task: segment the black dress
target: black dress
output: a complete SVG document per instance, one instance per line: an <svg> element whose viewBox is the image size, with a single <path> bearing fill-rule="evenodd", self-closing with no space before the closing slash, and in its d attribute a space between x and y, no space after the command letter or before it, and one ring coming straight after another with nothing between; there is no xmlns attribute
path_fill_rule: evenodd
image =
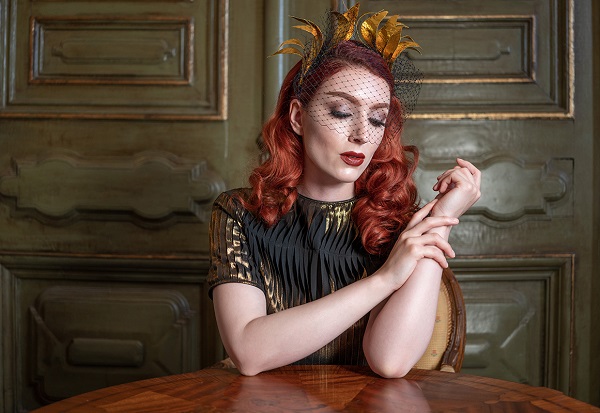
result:
<svg viewBox="0 0 600 413"><path fill-rule="evenodd" d="M312 301L327 295L371 274L380 264L364 250L351 216L356 199L337 202L325 202L313 200L300 195L291 210L276 224L269 228L242 206L236 196L247 196L248 190L238 189L221 194L214 203L210 231L211 266L208 279L211 298L213 288L220 284L234 282L251 285L262 290L265 296L268 315L280 311ZM367 363L361 346L368 316L365 316L334 340L319 350L298 362L298 364L330 364L363 365Z"/></svg>

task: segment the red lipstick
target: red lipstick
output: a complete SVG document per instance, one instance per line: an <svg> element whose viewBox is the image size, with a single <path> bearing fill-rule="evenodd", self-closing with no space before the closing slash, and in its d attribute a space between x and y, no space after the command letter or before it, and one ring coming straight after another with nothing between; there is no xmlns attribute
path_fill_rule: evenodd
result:
<svg viewBox="0 0 600 413"><path fill-rule="evenodd" d="M347 164L351 166L355 166L355 167L359 166L363 163L365 159L365 155L361 153L357 153L352 151L348 151L341 154L340 155L343 161Z"/></svg>

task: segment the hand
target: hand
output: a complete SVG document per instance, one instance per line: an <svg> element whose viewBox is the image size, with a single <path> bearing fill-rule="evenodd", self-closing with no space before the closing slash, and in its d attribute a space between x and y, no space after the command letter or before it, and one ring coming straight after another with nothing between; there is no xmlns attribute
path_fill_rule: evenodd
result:
<svg viewBox="0 0 600 413"><path fill-rule="evenodd" d="M406 228L400 235L386 261L378 271L384 275L389 274L391 281L396 289L401 287L413 272L419 260L426 258L434 259L443 268L449 267L445 256L454 257L455 253L448 242L442 236L430 230L440 228L444 228L458 224L458 219L454 217L433 217L428 215L439 201L434 199L413 215Z"/></svg>
<svg viewBox="0 0 600 413"><path fill-rule="evenodd" d="M436 184L433 186L433 190L438 192L436 199L438 200L431 212L432 216L460 217L465 212L480 198L481 172L471 163L459 158L457 160L457 166L449 170L438 176Z"/></svg>

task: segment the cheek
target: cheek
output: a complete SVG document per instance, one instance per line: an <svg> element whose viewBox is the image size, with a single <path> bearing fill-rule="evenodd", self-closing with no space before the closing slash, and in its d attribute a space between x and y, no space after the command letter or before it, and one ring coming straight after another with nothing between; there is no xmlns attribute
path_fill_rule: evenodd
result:
<svg viewBox="0 0 600 413"><path fill-rule="evenodd" d="M318 164L323 163L322 159L327 151L322 139L321 139L313 133L304 135L304 153L305 159L310 160L311 163Z"/></svg>
<svg viewBox="0 0 600 413"><path fill-rule="evenodd" d="M305 148L305 154L313 163L321 165L331 163L329 161L332 151L332 150L323 140L319 139L313 139L312 141L308 142Z"/></svg>
<svg viewBox="0 0 600 413"><path fill-rule="evenodd" d="M328 152L335 151L340 137L339 133L336 130L332 130L329 126L322 126L315 123L310 123L305 129L304 142L306 151L310 151L314 154L326 155Z"/></svg>
<svg viewBox="0 0 600 413"><path fill-rule="evenodd" d="M367 143L367 145L371 145L372 146L368 151L369 163L371 162L375 153L379 147L379 144L375 144Z"/></svg>

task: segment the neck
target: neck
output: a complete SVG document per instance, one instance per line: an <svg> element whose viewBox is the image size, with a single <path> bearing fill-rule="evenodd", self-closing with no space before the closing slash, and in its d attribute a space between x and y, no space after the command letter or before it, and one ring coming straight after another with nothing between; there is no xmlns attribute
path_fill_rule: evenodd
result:
<svg viewBox="0 0 600 413"><path fill-rule="evenodd" d="M308 186L301 182L297 187L298 193L304 196L315 200L327 202L331 202L344 201L355 197L354 184L350 184L330 186L322 186L316 187Z"/></svg>

